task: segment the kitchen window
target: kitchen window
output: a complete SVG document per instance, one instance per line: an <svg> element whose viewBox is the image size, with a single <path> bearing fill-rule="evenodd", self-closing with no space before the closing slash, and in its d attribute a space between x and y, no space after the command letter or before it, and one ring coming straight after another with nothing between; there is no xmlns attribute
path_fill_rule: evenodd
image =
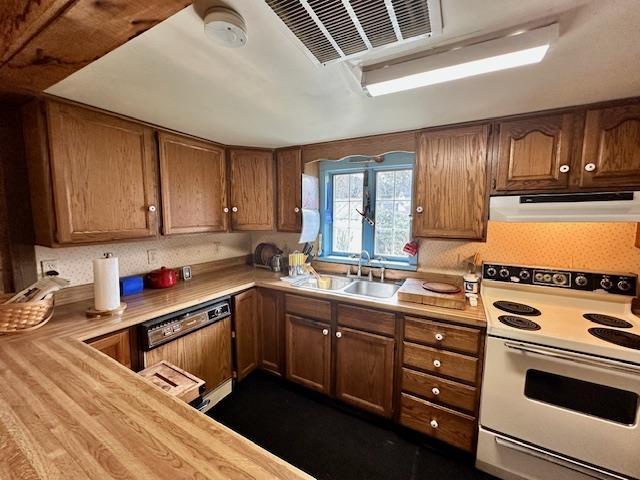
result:
<svg viewBox="0 0 640 480"><path fill-rule="evenodd" d="M416 154L405 152L395 152L379 157L366 157L358 156L348 157L340 161L323 161L320 165L322 235L322 256L324 260L348 263L355 263L362 250L366 250L374 258L398 268L415 269L416 259L402 252L403 247L411 238L411 206L413 171Z"/></svg>

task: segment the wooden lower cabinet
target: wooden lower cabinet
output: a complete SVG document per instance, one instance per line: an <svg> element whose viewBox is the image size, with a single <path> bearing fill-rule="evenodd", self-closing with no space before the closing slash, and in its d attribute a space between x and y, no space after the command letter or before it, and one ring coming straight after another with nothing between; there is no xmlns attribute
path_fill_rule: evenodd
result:
<svg viewBox="0 0 640 480"><path fill-rule="evenodd" d="M258 289L258 307L259 337L260 365L261 368L280 375L283 371L284 365L284 317L282 307L282 295L275 291L266 289Z"/></svg>
<svg viewBox="0 0 640 480"><path fill-rule="evenodd" d="M237 375L239 381L243 379L250 373L257 368L260 362L259 345L259 335L260 331L257 312L258 294L256 289L251 289L234 296L234 324L235 352Z"/></svg>
<svg viewBox="0 0 640 480"><path fill-rule="evenodd" d="M468 451L473 451L477 427L474 417L439 406L402 392L400 411L400 424L421 432L459 448Z"/></svg>
<svg viewBox="0 0 640 480"><path fill-rule="evenodd" d="M160 346L143 354L145 367L149 367L163 360L168 362L200 378L205 381L206 393L232 378L231 355L231 317L227 318Z"/></svg>
<svg viewBox="0 0 640 480"><path fill-rule="evenodd" d="M286 315L286 378L309 388L326 394L330 394L331 378L331 345L330 326L331 325L292 315Z"/></svg>
<svg viewBox="0 0 640 480"><path fill-rule="evenodd" d="M392 415L395 339L347 328L337 328L335 377L336 381L336 397L345 402L377 414L388 417Z"/></svg>
<svg viewBox="0 0 640 480"><path fill-rule="evenodd" d="M128 368L132 368L132 360L131 347L132 349L129 330L122 330L122 331L92 339L86 342L87 344L109 356Z"/></svg>

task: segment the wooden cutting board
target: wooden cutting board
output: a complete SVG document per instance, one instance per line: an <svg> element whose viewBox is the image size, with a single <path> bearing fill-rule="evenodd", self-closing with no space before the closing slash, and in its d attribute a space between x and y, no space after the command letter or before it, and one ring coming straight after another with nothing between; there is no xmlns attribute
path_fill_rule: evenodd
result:
<svg viewBox="0 0 640 480"><path fill-rule="evenodd" d="M459 292L451 294L443 294L430 291L423 288L424 279L407 278L401 287L398 291L398 300L437 306L461 310L465 309L466 300L464 292L461 288Z"/></svg>

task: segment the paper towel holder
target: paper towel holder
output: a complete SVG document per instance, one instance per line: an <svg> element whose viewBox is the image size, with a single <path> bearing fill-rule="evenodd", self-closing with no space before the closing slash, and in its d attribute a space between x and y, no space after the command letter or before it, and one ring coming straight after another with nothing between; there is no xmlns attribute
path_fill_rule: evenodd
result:
<svg viewBox="0 0 640 480"><path fill-rule="evenodd" d="M92 306L87 309L85 313L88 318L101 318L120 315L126 310L127 306L126 302L121 302L119 306L114 309L110 310L99 310ZM109 258L113 256L113 254L109 252L104 254L104 258Z"/></svg>

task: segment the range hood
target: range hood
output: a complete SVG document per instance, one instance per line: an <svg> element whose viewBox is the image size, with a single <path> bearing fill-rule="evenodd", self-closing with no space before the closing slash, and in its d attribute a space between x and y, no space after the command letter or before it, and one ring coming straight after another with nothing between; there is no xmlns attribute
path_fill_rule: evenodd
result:
<svg viewBox="0 0 640 480"><path fill-rule="evenodd" d="M603 193L545 194L513 196L498 196L490 198L490 208L489 219L494 221L509 222L640 222L640 192L605 192Z"/></svg>

